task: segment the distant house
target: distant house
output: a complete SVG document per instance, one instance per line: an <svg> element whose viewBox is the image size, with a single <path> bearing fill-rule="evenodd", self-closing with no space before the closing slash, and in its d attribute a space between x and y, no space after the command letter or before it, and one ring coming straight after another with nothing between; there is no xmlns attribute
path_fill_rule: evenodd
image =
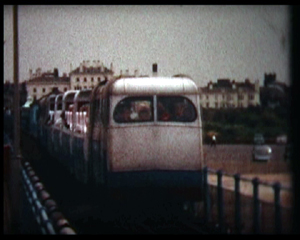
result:
<svg viewBox="0 0 300 240"><path fill-rule="evenodd" d="M267 74L265 73L264 85L265 86L261 87L260 93L261 101L262 106L271 108L280 107L288 107L289 103L290 90L288 86L284 83L276 81L276 74Z"/></svg>
<svg viewBox="0 0 300 240"><path fill-rule="evenodd" d="M70 90L70 78L65 74L64 73L62 77L59 77L58 71L59 70L55 68L53 72L49 71L42 73L41 68L38 68L35 74L32 73L32 70L29 70L30 77L28 81L27 82L27 87L28 95L31 96L34 100L39 99L53 91L53 89L57 89L62 92L67 92L65 91Z"/></svg>
<svg viewBox="0 0 300 240"><path fill-rule="evenodd" d="M83 61L80 65L80 66L73 70L69 73L70 79L70 88L71 90L92 89L100 82L113 79L113 64L111 63L110 69L104 66L99 60L97 61L94 60L92 64L88 61Z"/></svg>
<svg viewBox="0 0 300 240"><path fill-rule="evenodd" d="M246 108L250 106L255 106L260 105L260 94L259 81L257 80L252 84L249 79L246 79L245 82L240 82L230 81L230 79L218 79L216 83L213 83L211 80L206 87L199 87L200 103L203 108L212 108L216 109L225 108Z"/></svg>

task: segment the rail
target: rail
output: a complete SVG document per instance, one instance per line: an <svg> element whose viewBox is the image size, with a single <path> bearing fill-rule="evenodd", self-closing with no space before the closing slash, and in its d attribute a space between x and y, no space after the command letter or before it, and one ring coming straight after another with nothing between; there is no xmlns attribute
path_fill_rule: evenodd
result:
<svg viewBox="0 0 300 240"><path fill-rule="evenodd" d="M257 178L249 179L251 178L242 177L238 174L229 174L220 170L214 170L207 167L203 168L204 187L203 185L204 195L204 220L207 224L211 218L211 201L209 189L210 189L208 179L208 173L217 174L217 215L218 229L222 232L226 232L224 209L225 206L224 201L224 191L222 178L225 176L230 177L234 179L234 232L238 234L242 233L241 219L242 221L241 212L241 195L240 182L245 181L252 184L253 190L253 203L252 207L253 215L252 223L253 229L253 233L256 234L262 233L261 230L261 223L260 218L261 214L259 194L259 186L262 185L273 188L274 192L274 207L273 205L275 219L274 220L274 228L276 234L281 234L282 232L281 198L280 197L281 190L291 191L292 189L288 187L281 185L278 181L272 184L266 181L262 181Z"/></svg>
<svg viewBox="0 0 300 240"><path fill-rule="evenodd" d="M57 205L55 201L51 197L49 193L45 190L44 186L40 181L38 177L30 165L29 162L25 162L22 167L22 176L23 186L32 211L39 226L40 226L42 234L56 235L57 234L63 235L76 234L76 233L64 216L59 210Z"/></svg>

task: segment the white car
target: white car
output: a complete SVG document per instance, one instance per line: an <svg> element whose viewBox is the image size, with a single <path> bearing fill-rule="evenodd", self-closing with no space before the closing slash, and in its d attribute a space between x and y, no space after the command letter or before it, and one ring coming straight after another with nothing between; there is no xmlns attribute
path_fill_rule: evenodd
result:
<svg viewBox="0 0 300 240"><path fill-rule="evenodd" d="M266 162L270 160L272 154L272 150L270 146L264 145L256 145L253 147L253 151L252 153L253 157L253 161L261 161Z"/></svg>

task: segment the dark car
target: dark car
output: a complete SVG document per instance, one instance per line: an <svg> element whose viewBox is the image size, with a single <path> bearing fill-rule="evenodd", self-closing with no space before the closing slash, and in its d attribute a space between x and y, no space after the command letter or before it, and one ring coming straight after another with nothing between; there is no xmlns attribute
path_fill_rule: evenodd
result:
<svg viewBox="0 0 300 240"><path fill-rule="evenodd" d="M258 133L254 135L254 144L264 144L265 141L263 135Z"/></svg>

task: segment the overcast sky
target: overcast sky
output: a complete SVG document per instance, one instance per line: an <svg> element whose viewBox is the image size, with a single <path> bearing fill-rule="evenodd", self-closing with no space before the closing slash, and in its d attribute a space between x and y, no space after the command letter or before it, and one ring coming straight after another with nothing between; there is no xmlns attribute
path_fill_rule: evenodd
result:
<svg viewBox="0 0 300 240"><path fill-rule="evenodd" d="M289 14L287 6L174 6L167 5L163 6L102 6L69 6L33 6L19 6L19 81L29 80L29 69L35 70L40 67L43 71L52 70L57 67L61 76L63 72L70 73L70 63L74 69L84 60L99 60L109 67L112 61L116 74L127 69L133 74L136 68L140 74L151 75L153 62L158 64L158 76L170 76L181 73L190 75L198 85L203 86L210 80L215 81L219 78L228 78L243 81L247 78L253 81L259 79L263 83L264 73L277 73L277 80L289 84L290 75L289 60ZM4 6L4 80L13 80L13 49L12 6Z"/></svg>

